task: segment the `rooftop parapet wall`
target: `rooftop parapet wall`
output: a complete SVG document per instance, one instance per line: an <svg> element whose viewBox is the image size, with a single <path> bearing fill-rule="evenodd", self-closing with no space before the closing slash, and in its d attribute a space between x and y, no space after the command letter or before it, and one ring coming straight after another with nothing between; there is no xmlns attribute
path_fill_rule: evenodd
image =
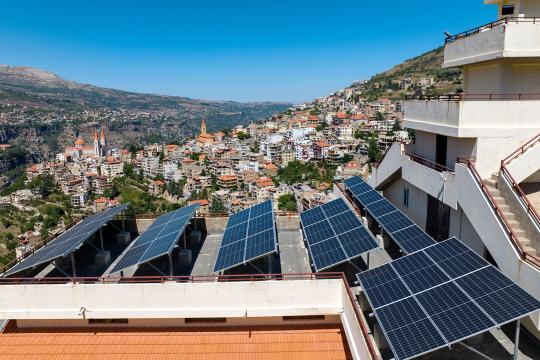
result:
<svg viewBox="0 0 540 360"><path fill-rule="evenodd" d="M126 319L218 318L271 317L317 315L335 315L340 316L354 359L372 359L378 357L368 332L365 320L354 304L351 293L342 276L326 274L327 278L319 278L314 274L285 275L292 280L271 280L263 281L263 276L256 276L257 281L215 281L193 279L189 282L165 281L158 283L85 283L72 282L63 284L43 284L24 283L0 285L0 319L45 320Z"/></svg>
<svg viewBox="0 0 540 360"><path fill-rule="evenodd" d="M151 318L192 317L238 317L251 316L256 317L273 316L339 314L344 300L341 294L344 285L342 279L327 279L309 280L309 274L306 280L255 281L251 282L244 281L218 282L212 281L184 283L173 281L167 281L160 283L100 283L32 284L0 285L0 319L34 319Z"/></svg>
<svg viewBox="0 0 540 360"><path fill-rule="evenodd" d="M506 58L540 58L540 18L522 18L510 19L509 19L474 29L467 33L453 37L453 40L446 45L443 66L444 68L455 67Z"/></svg>

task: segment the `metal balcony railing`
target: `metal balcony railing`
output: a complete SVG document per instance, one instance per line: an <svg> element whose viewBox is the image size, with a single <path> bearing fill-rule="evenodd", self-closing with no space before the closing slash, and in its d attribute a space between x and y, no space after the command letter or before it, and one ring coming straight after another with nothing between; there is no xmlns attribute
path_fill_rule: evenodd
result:
<svg viewBox="0 0 540 360"><path fill-rule="evenodd" d="M458 40L501 26L506 24L513 23L540 23L540 18L536 17L505 17L504 19L500 19L478 27L459 33L455 35L450 35L446 36L445 40L445 44L453 43Z"/></svg>
<svg viewBox="0 0 540 360"><path fill-rule="evenodd" d="M535 100L540 100L540 94L480 94L458 93L453 94L437 95L406 95L404 100L411 101L417 100L420 101L457 101L455 102L464 101L512 101Z"/></svg>
<svg viewBox="0 0 540 360"><path fill-rule="evenodd" d="M454 170L427 159L415 154L405 152L404 154L411 160L415 162L425 166L438 172L443 172L454 173Z"/></svg>

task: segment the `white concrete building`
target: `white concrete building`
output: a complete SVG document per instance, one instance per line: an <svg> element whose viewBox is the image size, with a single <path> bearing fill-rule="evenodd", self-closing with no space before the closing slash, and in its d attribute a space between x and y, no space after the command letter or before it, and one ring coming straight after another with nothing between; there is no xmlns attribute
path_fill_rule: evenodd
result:
<svg viewBox="0 0 540 360"><path fill-rule="evenodd" d="M538 187L540 179L540 119L540 22L533 17L540 15L540 0L503 1L485 0L486 4L496 4L499 8L499 21L446 39L443 68L459 67L463 69L463 93L439 97L419 98L404 102L404 126L415 132L415 143L408 146L395 142L371 177L371 184L438 241L453 236L458 237L483 256L496 263L500 270L535 296L540 299L540 218L533 202L539 198ZM524 323L531 332L539 335L540 319L538 314Z"/></svg>

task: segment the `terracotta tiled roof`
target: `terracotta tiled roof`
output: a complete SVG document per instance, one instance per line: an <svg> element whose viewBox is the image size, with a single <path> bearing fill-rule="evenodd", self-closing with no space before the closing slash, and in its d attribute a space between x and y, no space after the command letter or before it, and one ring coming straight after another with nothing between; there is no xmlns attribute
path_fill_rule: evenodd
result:
<svg viewBox="0 0 540 360"><path fill-rule="evenodd" d="M231 181L236 180L239 178L235 175L223 175L218 178L218 179L222 181Z"/></svg>
<svg viewBox="0 0 540 360"><path fill-rule="evenodd" d="M323 147L330 147L331 145L324 141L319 141L315 142L316 145L322 148Z"/></svg>
<svg viewBox="0 0 540 360"><path fill-rule="evenodd" d="M201 199L203 200L194 200L189 202L189 205L195 204L199 204L201 206L205 206L209 205L209 201L205 199Z"/></svg>
<svg viewBox="0 0 540 360"><path fill-rule="evenodd" d="M190 360L253 360L282 360L313 360L352 359L343 330L338 326L329 325L322 327L266 327L183 329L132 329L108 328L76 329L12 329L0 334L0 354L7 359L29 360L38 359L42 360L61 359L107 360L134 359L154 360L161 359Z"/></svg>

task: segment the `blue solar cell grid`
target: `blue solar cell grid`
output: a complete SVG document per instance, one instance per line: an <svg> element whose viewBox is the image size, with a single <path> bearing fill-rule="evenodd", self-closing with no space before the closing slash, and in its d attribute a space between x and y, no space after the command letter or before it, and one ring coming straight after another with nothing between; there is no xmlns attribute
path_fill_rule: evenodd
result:
<svg viewBox="0 0 540 360"><path fill-rule="evenodd" d="M408 359L460 341L530 314L540 309L540 302L530 295L458 240L454 238L431 246L382 266L356 275L360 282L394 354L396 359Z"/></svg>
<svg viewBox="0 0 540 360"><path fill-rule="evenodd" d="M32 255L10 269L6 274L6 276L47 263L58 258L64 257L79 248L80 246L103 226L121 212L127 209L130 204L123 204L107 210L101 213L90 216L77 224L58 237L47 245L37 251Z"/></svg>
<svg viewBox="0 0 540 360"><path fill-rule="evenodd" d="M271 253L277 251L277 241L275 231L275 218L273 212L271 201L267 201L233 215L229 219L220 247L214 268L214 272L223 271Z"/></svg>
<svg viewBox="0 0 540 360"><path fill-rule="evenodd" d="M116 273L129 267L148 262L171 252L174 246L178 241L191 219L193 215L199 206L198 204L194 204L163 215L157 218L145 232L135 240L124 255L112 269L110 273Z"/></svg>
<svg viewBox="0 0 540 360"><path fill-rule="evenodd" d="M404 214L359 177L353 177L345 181L345 184L353 196L374 218L388 234L400 247L406 253L411 253L436 243L432 238L416 225Z"/></svg>
<svg viewBox="0 0 540 360"><path fill-rule="evenodd" d="M377 244L370 233L365 229L360 221L355 215L343 199L338 199L300 214L303 229L315 270L320 271L353 259L371 250L377 248Z"/></svg>

